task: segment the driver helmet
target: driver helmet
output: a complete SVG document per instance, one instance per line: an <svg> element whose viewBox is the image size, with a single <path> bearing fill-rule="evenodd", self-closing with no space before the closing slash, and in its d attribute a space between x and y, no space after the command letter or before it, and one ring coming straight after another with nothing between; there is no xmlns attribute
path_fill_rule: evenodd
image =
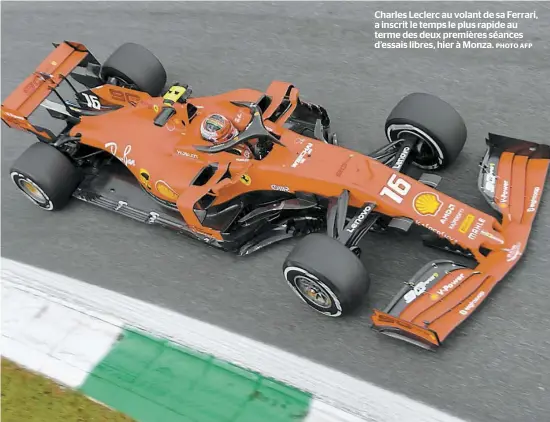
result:
<svg viewBox="0 0 550 422"><path fill-rule="evenodd" d="M204 139L216 143L220 143L225 142L237 135L238 131L227 118L219 114L212 114L204 119L201 125L201 134Z"/></svg>

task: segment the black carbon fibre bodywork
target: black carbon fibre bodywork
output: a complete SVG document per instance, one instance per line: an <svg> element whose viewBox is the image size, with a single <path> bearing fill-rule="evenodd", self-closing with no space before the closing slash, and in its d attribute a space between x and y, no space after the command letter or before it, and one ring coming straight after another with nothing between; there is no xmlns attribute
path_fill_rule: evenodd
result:
<svg viewBox="0 0 550 422"><path fill-rule="evenodd" d="M203 218L203 225L222 231L221 241L191 229L173 204L159 200L144 190L124 165L115 160L109 160L88 172L74 193L75 198L147 224L156 224L222 249L242 255L247 255L274 243L286 239L322 230L326 227L326 202L312 195L298 193L294 195L277 191L258 191L237 197L226 203L208 208Z"/></svg>

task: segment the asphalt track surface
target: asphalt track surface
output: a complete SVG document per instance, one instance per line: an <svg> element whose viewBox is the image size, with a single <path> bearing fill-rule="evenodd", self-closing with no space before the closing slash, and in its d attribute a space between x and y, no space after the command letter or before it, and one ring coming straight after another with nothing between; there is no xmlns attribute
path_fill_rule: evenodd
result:
<svg viewBox="0 0 550 422"><path fill-rule="evenodd" d="M289 80L299 87L303 98L327 106L344 146L366 153L383 143L383 122L394 104L405 94L419 90L433 93L452 103L466 119L470 138L460 159L446 173L440 189L472 205L488 210L476 188L478 163L485 149L484 136L489 131L548 143L548 94L550 90L550 5L542 3L352 3L88 3L2 2L2 99L51 51L51 43L66 39L84 42L101 61L123 41L140 42L156 53L167 69L170 79L192 84L196 95L208 95L246 86L263 89L274 79ZM470 420L487 421L550 421L550 288L548 250L550 239L550 204L545 194L525 257L472 318L457 330L437 353L429 353L369 330L370 307L383 307L419 267L442 253L422 248L416 236L372 235L364 244L373 282L370 299L356 317L335 320L323 317L305 307L287 287L281 275L281 264L295 242L282 244L242 259L161 229L141 224L76 201L60 213L47 213L35 207L10 184L8 166L34 140L29 136L2 128L2 255L158 304L282 348ZM491 10L538 11L539 20L523 25L527 38L536 44L531 50L417 50L385 51L373 49L373 11L411 10L438 11Z"/></svg>

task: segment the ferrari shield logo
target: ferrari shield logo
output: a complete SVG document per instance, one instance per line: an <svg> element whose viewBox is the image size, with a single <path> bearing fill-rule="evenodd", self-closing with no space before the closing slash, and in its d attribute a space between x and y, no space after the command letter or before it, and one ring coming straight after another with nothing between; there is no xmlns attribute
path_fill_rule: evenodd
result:
<svg viewBox="0 0 550 422"><path fill-rule="evenodd" d="M249 175L247 174L243 174L240 179L240 181L244 184L248 186L251 184L251 179Z"/></svg>
<svg viewBox="0 0 550 422"><path fill-rule="evenodd" d="M416 196L413 201L413 207L416 212L420 215L425 216L436 216L443 204L440 200L437 194L427 192L421 193Z"/></svg>

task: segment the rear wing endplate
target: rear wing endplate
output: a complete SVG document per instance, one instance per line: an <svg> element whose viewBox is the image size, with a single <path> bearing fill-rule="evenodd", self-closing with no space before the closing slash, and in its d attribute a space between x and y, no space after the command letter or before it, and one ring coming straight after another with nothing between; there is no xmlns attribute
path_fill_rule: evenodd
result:
<svg viewBox="0 0 550 422"><path fill-rule="evenodd" d="M58 45L54 44L55 48L39 65L34 72L23 81L3 102L1 108L2 121L9 127L32 132L49 140L50 135L41 128L36 128L27 119L33 112L66 78L77 66L86 67L91 65L99 67L99 62L82 43L65 41Z"/></svg>

